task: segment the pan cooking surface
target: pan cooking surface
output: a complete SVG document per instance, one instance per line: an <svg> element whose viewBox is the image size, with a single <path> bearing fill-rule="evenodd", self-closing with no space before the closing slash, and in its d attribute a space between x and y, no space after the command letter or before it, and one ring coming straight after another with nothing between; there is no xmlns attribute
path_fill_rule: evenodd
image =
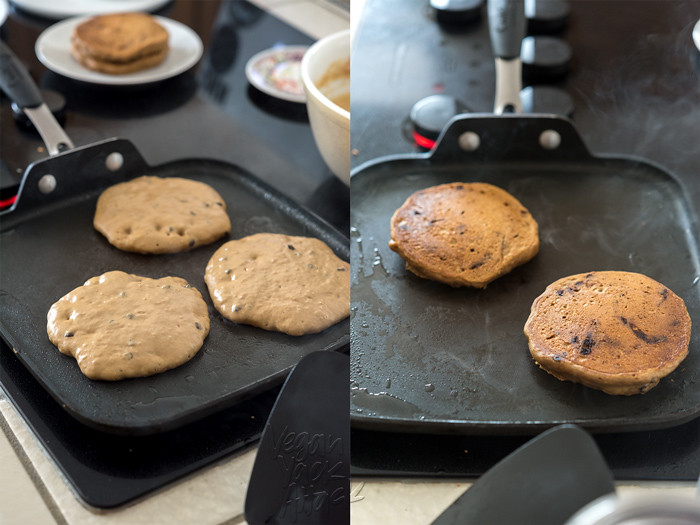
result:
<svg viewBox="0 0 700 525"><path fill-rule="evenodd" d="M2 334L22 361L58 402L82 422L100 429L121 433L144 434L171 428L226 407L281 382L288 371L305 355L313 351L338 349L348 343L349 320L345 320L319 334L297 337L232 323L223 319L213 307L203 278L206 265L212 253L225 241L260 232L273 232L317 237L327 243L341 258L348 260L347 239L321 220L275 192L253 177L228 164L211 161L180 161L147 170L149 174L159 176L180 176L202 181L214 187L225 199L232 224L231 236L187 253L151 256L122 252L111 246L91 225L99 191L93 190L3 221L0 258L1 276L0 298ZM83 376L73 358L60 354L46 336L46 313L55 301L93 276L117 269L130 273L155 278L170 275L183 277L201 292L209 307L211 330L202 348L191 361L175 369L151 377L112 382L92 381Z"/></svg>
<svg viewBox="0 0 700 525"><path fill-rule="evenodd" d="M351 332L351 409L353 425L382 431L527 433L568 421L595 431L643 429L668 426L692 419L700 410L700 329L693 330L688 358L675 371L647 394L628 397L612 396L569 382L562 382L539 369L530 356L523 328L533 301L552 281L567 275L595 270L622 270L643 273L663 283L683 298L694 322L700 320L700 268L693 222L678 184L656 167L630 159L590 159L586 162L455 163L396 159L367 166L352 178L351 243L352 287ZM417 277L405 270L404 261L388 248L391 216L410 194L422 188L455 181L492 183L510 192L528 208L540 225L541 252L531 261L490 284L485 290L457 289Z"/></svg>

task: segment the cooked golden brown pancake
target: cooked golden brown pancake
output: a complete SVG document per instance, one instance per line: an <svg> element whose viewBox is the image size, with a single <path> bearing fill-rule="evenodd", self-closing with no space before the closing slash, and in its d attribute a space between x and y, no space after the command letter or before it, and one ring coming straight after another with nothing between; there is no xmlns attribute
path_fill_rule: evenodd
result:
<svg viewBox="0 0 700 525"><path fill-rule="evenodd" d="M146 55L129 62L112 62L100 60L84 54L79 53L74 45L71 49L71 54L80 64L89 69L103 73L110 74L127 74L139 71L153 67L161 63L165 58L168 52L167 49L152 54Z"/></svg>
<svg viewBox="0 0 700 525"><path fill-rule="evenodd" d="M85 67L109 74L124 74L152 67L162 62L168 53L168 42L169 36L167 30L150 15L143 13L117 13L96 16L76 26L71 37L72 48L70 53Z"/></svg>
<svg viewBox="0 0 700 525"><path fill-rule="evenodd" d="M421 277L442 282L455 287L464 286L483 288L490 282L533 258L539 250L538 226L528 210L511 194L495 186L484 183L464 183L458 182L431 187L414 193L394 214L391 220L391 239L388 246L404 258L408 270Z"/></svg>
<svg viewBox="0 0 700 525"><path fill-rule="evenodd" d="M551 284L533 303L530 315L524 327L532 357L541 368L561 380L574 381L610 394L631 395L646 392L658 384L659 380L673 371L688 354L691 329L691 321L683 300L663 285L642 274L619 271L598 271L564 277Z"/></svg>

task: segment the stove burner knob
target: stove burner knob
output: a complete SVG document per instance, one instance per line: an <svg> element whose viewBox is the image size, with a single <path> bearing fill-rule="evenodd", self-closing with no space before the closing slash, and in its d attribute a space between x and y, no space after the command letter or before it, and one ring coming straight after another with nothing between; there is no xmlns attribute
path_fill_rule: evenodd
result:
<svg viewBox="0 0 700 525"><path fill-rule="evenodd" d="M574 104L572 98L564 90L549 86L528 86L521 91L521 97L524 113L552 114L564 116L568 117L572 117L574 110Z"/></svg>
<svg viewBox="0 0 700 525"><path fill-rule="evenodd" d="M572 55L571 47L563 40L559 38L546 36L530 36L523 39L521 50L523 80L527 83L549 82L560 79L568 73Z"/></svg>
<svg viewBox="0 0 700 525"><path fill-rule="evenodd" d="M445 126L452 117L470 111L465 105L455 98L449 95L439 94L422 99L415 104L411 110L410 114L410 118L413 128L413 139L416 144L423 149L428 150L434 146L435 142Z"/></svg>
<svg viewBox="0 0 700 525"><path fill-rule="evenodd" d="M528 34L550 34L560 32L565 28L569 14L570 8L566 0L525 0L525 14L527 22L527 30Z"/></svg>
<svg viewBox="0 0 700 525"><path fill-rule="evenodd" d="M430 0L431 7L434 8L437 21L441 24L450 25L462 25L477 22L481 17L484 0Z"/></svg>

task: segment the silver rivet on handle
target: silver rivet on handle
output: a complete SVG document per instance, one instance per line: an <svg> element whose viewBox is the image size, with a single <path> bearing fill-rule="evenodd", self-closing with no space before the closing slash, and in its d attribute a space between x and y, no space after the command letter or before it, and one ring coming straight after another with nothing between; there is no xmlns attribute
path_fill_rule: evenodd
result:
<svg viewBox="0 0 700 525"><path fill-rule="evenodd" d="M557 149L561 143L561 136L557 131L553 130L545 130L540 134L539 138L539 142L542 148L546 149L551 150Z"/></svg>
<svg viewBox="0 0 700 525"><path fill-rule="evenodd" d="M121 168L123 166L124 160L123 155L117 152L113 152L106 157L105 164L107 169L114 172Z"/></svg>
<svg viewBox="0 0 700 525"><path fill-rule="evenodd" d="M57 185L56 179L52 174L47 174L42 176L38 182L38 187L39 191L43 194L48 194L54 191Z"/></svg>
<svg viewBox="0 0 700 525"><path fill-rule="evenodd" d="M479 148L480 144L480 138L478 134L472 131L468 131L463 133L459 136L458 143L461 149L465 151L474 151Z"/></svg>

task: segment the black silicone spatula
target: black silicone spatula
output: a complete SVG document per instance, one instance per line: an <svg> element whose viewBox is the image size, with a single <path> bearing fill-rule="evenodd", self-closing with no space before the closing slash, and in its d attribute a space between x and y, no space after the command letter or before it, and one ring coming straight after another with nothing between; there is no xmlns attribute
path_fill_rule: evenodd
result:
<svg viewBox="0 0 700 525"><path fill-rule="evenodd" d="M350 451L349 384L349 356L324 350L306 355L293 369L282 388L263 432L248 488L245 505L245 518L251 525L266 524L281 524L340 525L349 523Z"/></svg>
<svg viewBox="0 0 700 525"><path fill-rule="evenodd" d="M575 425L561 425L545 432L534 438L499 462L480 478L434 521L432 525L520 524L561 525L583 506L600 497L615 491L612 475L595 442L589 434Z"/></svg>

